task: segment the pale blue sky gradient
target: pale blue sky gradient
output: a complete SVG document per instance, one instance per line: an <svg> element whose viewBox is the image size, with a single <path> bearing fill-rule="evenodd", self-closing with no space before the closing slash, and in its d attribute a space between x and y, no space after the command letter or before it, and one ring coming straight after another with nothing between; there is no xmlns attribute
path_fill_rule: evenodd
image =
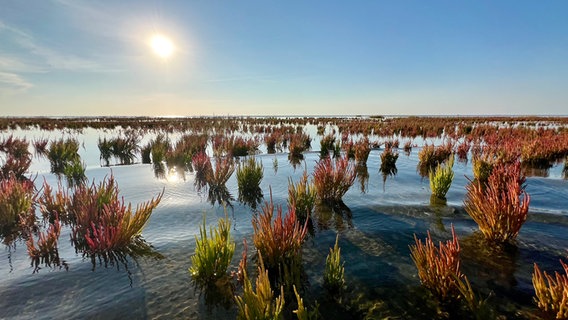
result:
<svg viewBox="0 0 568 320"><path fill-rule="evenodd" d="M0 10L0 115L19 116L54 115L154 115L158 116L231 115L395 115L568 114L568 1L310 1L300 0L278 1L256 0L225 1L205 0L175 1L140 1L4 0ZM175 42L176 52L169 60L163 61L153 54L148 44L150 36L156 32L169 36Z"/></svg>

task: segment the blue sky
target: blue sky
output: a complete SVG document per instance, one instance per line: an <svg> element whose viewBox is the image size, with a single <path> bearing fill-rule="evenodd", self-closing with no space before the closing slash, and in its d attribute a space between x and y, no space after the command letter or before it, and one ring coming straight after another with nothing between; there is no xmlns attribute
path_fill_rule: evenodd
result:
<svg viewBox="0 0 568 320"><path fill-rule="evenodd" d="M230 115L387 115L568 114L568 34L568 1L314 1L296 0L282 1L252 0L230 1L202 0L174 1L140 1L4 0L0 12L0 115L22 116L27 115L155 115L159 116ZM151 37L156 32L170 38L176 49L168 59L159 58L148 45Z"/></svg>

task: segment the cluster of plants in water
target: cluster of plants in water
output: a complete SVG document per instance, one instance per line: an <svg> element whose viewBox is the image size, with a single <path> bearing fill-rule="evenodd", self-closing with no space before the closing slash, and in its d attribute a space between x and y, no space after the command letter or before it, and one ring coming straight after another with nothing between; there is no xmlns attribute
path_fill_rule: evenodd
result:
<svg viewBox="0 0 568 320"><path fill-rule="evenodd" d="M133 164L139 151L143 163L152 163L156 171L173 169L194 172L196 190L207 190L210 202L229 205L232 198L225 185L236 169L240 200L255 209L262 199L261 183L264 167L252 155L258 153L260 141L265 141L268 153L288 148L291 162L300 158L311 145L311 138L300 127L311 123L325 128L331 121L343 138L321 132L320 157L311 176L306 171L297 183L289 181L288 210L284 213L269 200L254 214L252 222L258 272L255 289L247 270L246 251L236 272L229 272L236 247L230 236L229 219L219 219L218 226L207 231L205 221L196 240L196 251L191 260L190 275L202 290L228 286L238 309L238 317L245 319L290 317L294 314L301 319L317 316L317 307L306 308L301 297L303 277L302 246L308 235L310 217L317 202L334 206L343 205L343 197L354 183L359 171L358 166L366 163L371 149L383 145L380 170L384 177L397 174L399 138L405 139L404 150L410 152L415 137L433 138L442 135L447 139L442 145L424 144L419 153L418 173L429 179L433 199L443 202L452 182L454 157L463 162L472 154L473 176L466 188L465 210L477 224L487 243L512 245L527 217L531 197L525 191L524 166L548 167L553 163L568 156L568 133L564 127L550 128L538 125L545 120L566 126L566 119L517 118L471 119L388 119L372 118L349 120L339 119L229 119L207 118L205 124L189 128L184 122L173 119L168 124L152 119L131 123L131 129L148 130L153 124L158 133L145 147L139 147L140 135L133 131L124 137L99 139L102 165L109 165L112 157L117 164ZM35 190L33 182L25 177L33 158L26 140L10 136L0 142L0 152L3 161L0 170L0 235L6 245L19 237L25 238L33 265L65 265L56 252L62 227L68 227L76 250L93 259L112 261L113 257L134 254L142 242L141 232L163 194L133 209L119 197L118 187L112 176L97 184L86 182L85 169L78 152L80 144L75 138L33 142L37 156L47 156L53 173L67 177L69 189L59 185L57 191L45 182L42 191ZM452 227L452 239L436 246L429 233L424 243L416 237L410 251L421 282L440 303L440 308L450 316L470 314L478 318L494 317L493 312L483 299L478 298L467 278L460 270L460 244ZM561 319L568 317L568 270L561 260L564 272L551 275L534 265L533 281L536 305L554 318ZM345 289L344 270L337 238L322 274L324 284L333 295ZM97 124L85 119L74 123L74 128L95 127L112 128L113 120ZM15 119L3 122L7 128L31 126L30 120ZM174 142L167 135L173 128L187 132ZM212 127L217 133L240 129L245 136L211 134ZM237 294L232 278L242 286L242 295ZM207 155L207 145L212 145L213 158ZM42 221L37 221L35 210L41 211ZM48 124L37 119L37 126L43 128ZM377 136L397 138L380 141ZM362 139L347 138L362 134ZM244 161L234 159L249 156Z"/></svg>

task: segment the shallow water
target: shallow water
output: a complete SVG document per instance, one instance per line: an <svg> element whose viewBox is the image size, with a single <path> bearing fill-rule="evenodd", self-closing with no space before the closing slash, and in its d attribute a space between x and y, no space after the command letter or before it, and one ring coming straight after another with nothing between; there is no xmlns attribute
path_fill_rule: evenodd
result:
<svg viewBox="0 0 568 320"><path fill-rule="evenodd" d="M430 206L429 181L417 174L418 148L414 148L408 156L401 151L397 163L398 173L385 179L379 171L381 150L372 150L367 165L369 177L363 193L358 179L343 199L348 208L339 213L321 206L314 215L314 229L304 246L304 266L308 282L303 295L308 304L318 301L323 318L354 316L356 310L348 310L327 298L322 286L325 258L338 233L345 266L349 298L366 310L374 306L374 315L414 318L423 316L427 298L421 288L408 246L414 243L414 234L423 239L429 229L435 241L449 239L451 225L455 226L462 248L462 271L468 276L475 290L486 296L493 291L492 303L501 313L513 318L520 317L519 312L536 312L531 281L533 263L537 262L542 270L560 270L559 258L565 258L568 245L568 181L561 178L562 165L553 166L546 177L528 177L527 190L531 195L531 207L528 221L520 231L516 248L501 251L485 246L479 238L476 225L462 208L467 178L472 176L471 165L458 162L454 165L455 179L449 192L447 206ZM207 201L207 195L198 193L193 186L194 175L187 172L185 179L173 174L164 179L156 179L151 165L140 164L107 168L100 167L96 142L101 133L88 129L77 136L84 145L80 153L87 166L88 180L100 181L112 172L126 201L135 204L148 200L164 190L164 195L143 232L144 239L162 255L163 259L143 258L107 266L84 258L70 246L69 229L62 229L59 245L59 252L69 269L44 267L34 274L27 255L25 243L21 241L0 251L0 318L21 319L117 319L121 318L156 319L186 318L213 319L235 318L236 308L209 304L192 285L188 270L195 247L194 238L205 215L208 226L226 215L224 209ZM288 178L299 181L305 167L311 173L319 156L318 151L305 152L305 160L295 168L289 162L286 154L263 154L256 156L264 164L264 176L261 186L266 201L271 191L275 203L286 206ZM234 201L227 212L232 221L232 237L237 243L233 264L235 269L241 254L243 237L252 246L252 208ZM54 186L58 179L49 172L49 164L44 160L34 160L31 171L38 174L35 183L39 188L44 179ZM233 197L237 198L236 173L228 181L227 186ZM48 136L41 132L16 132L29 137ZM274 158L278 162L277 170L273 168ZM249 256L255 251L249 247ZM58 137L55 132L48 137Z"/></svg>

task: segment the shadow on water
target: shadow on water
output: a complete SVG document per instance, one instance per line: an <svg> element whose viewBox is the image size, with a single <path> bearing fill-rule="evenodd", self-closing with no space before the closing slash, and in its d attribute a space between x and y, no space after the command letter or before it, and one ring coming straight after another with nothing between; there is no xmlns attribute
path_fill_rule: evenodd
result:
<svg viewBox="0 0 568 320"><path fill-rule="evenodd" d="M315 224L319 230L329 230L333 225L333 229L340 231L353 227L352 217L353 217L351 210L343 202L332 205L322 204L317 205L314 211L313 218L315 220Z"/></svg>

